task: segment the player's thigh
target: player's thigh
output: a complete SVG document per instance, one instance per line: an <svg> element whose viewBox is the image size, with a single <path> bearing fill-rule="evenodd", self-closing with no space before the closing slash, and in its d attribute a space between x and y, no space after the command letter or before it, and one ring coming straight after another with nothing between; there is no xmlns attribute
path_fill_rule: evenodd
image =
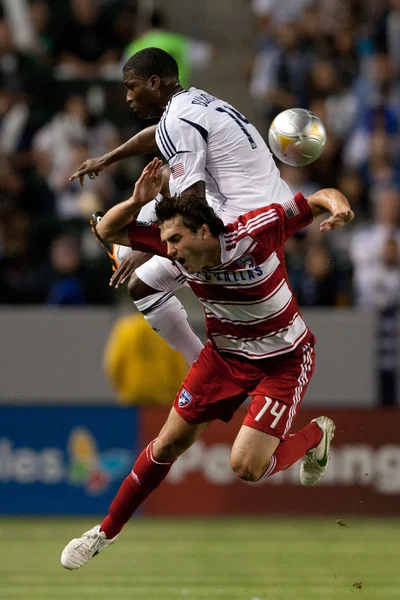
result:
<svg viewBox="0 0 400 600"><path fill-rule="evenodd" d="M314 349L312 343L306 343L294 353L286 354L271 360L267 368L267 373L250 393L252 398L243 424L249 427L268 434L281 440L286 439L290 433L291 428L314 371Z"/></svg>
<svg viewBox="0 0 400 600"><path fill-rule="evenodd" d="M137 276L135 271L130 277L128 284L128 290L131 297L134 302L139 301L154 295L161 295L157 290L149 286L145 283Z"/></svg>
<svg viewBox="0 0 400 600"><path fill-rule="evenodd" d="M184 276L180 270L168 259L158 256L153 256L150 260L136 269L136 275L144 284L157 291L174 291L188 285Z"/></svg>
<svg viewBox="0 0 400 600"><path fill-rule="evenodd" d="M169 462L177 458L196 441L196 440L209 423L205 423L197 424L189 423L182 418L173 407L170 412L167 420L153 444L152 448L153 456L157 461L164 462Z"/></svg>
<svg viewBox="0 0 400 600"><path fill-rule="evenodd" d="M231 453L231 466L234 472L242 479L249 481L257 481L261 477L268 467L271 458L280 442L280 439L269 434L250 427L242 425L233 445Z"/></svg>
<svg viewBox="0 0 400 600"><path fill-rule="evenodd" d="M189 423L208 423L218 419L229 423L238 407L245 401L247 396L241 383L233 376L229 366L211 343L207 342L192 365L183 382L174 400L174 408L181 417Z"/></svg>

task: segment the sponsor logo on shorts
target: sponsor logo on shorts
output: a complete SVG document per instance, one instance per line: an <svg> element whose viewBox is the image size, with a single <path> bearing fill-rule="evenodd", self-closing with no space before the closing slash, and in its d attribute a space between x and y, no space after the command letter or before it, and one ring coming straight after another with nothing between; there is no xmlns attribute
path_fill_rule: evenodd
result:
<svg viewBox="0 0 400 600"><path fill-rule="evenodd" d="M192 400L192 396L187 390L183 388L180 393L178 401L178 406L182 408L183 407L187 406Z"/></svg>

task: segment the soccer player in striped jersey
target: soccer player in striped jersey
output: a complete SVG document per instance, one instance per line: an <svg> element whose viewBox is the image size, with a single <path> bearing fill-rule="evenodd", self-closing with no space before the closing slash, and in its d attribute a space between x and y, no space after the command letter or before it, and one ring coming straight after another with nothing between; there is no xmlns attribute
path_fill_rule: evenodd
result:
<svg viewBox="0 0 400 600"><path fill-rule="evenodd" d="M156 208L158 224L143 224L134 217L159 189L161 161L154 159L143 172L130 199L110 209L98 225L100 236L109 241L156 253L175 264L205 308L208 341L183 382L168 418L158 437L141 453L121 487L102 523L69 543L63 551L61 561L66 569L80 568L97 553L116 541L124 525L136 509L167 475L173 463L197 438L209 423L217 419L228 421L249 395L251 400L241 428L233 445L231 456L231 468L243 480L254 482L270 476L301 460L300 480L303 485L315 486L324 475L328 464L330 443L336 427L329 417L319 417L295 433L291 433L292 425L314 370L314 337L303 320L290 288L283 259L283 245L287 239L325 211L332 214L319 225L322 231L340 228L355 217L345 197L336 189L321 190L306 199L300 194L282 203L257 208L225 226L203 198L177 197L160 201Z"/></svg>
<svg viewBox="0 0 400 600"><path fill-rule="evenodd" d="M256 128L232 105L200 89L183 89L179 82L177 63L168 53L156 48L148 48L133 55L123 67L123 77L127 92L127 103L142 117L161 117L158 125L143 131L119 148L103 157L86 161L72 177L96 176L104 167L120 159L139 154L160 151L169 165L171 192L186 197L204 197L224 223L230 223L240 215L271 202L281 203L291 198L290 189L282 179L269 150ZM136 257L129 256L111 278L111 284L118 286L129 280L129 291L138 309L143 312L147 321L173 348L181 351L190 364L196 359L202 346L187 322L183 307L171 293L182 285L180 274L174 265L157 255L139 267Z"/></svg>

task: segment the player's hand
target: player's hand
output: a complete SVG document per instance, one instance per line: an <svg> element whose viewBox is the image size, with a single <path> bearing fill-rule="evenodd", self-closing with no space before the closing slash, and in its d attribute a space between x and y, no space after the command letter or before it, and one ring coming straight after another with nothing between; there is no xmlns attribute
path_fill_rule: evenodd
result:
<svg viewBox="0 0 400 600"><path fill-rule="evenodd" d="M105 161L103 156L98 158L88 159L82 163L75 173L73 173L69 179L69 181L73 181L77 178L79 178L81 186L85 185L84 184L84 176L87 175L91 180L98 176L100 172L106 167Z"/></svg>
<svg viewBox="0 0 400 600"><path fill-rule="evenodd" d="M118 267L113 274L110 280L109 285L117 289L129 280L134 271L140 266L149 260L153 255L149 253L146 253L135 251L130 252Z"/></svg>
<svg viewBox="0 0 400 600"><path fill-rule="evenodd" d="M328 218L321 222L320 227L320 231L328 231L340 228L349 223L354 219L354 212L349 209L336 213Z"/></svg>
<svg viewBox="0 0 400 600"><path fill-rule="evenodd" d="M144 169L140 177L135 185L133 196L134 201L141 205L145 205L156 197L160 193L162 185L162 176L161 171L162 161L155 157Z"/></svg>
<svg viewBox="0 0 400 600"><path fill-rule="evenodd" d="M127 256L118 267L112 276L109 283L110 287L114 287L117 289L129 280L130 277L137 267L137 263L135 259L135 253L133 252Z"/></svg>

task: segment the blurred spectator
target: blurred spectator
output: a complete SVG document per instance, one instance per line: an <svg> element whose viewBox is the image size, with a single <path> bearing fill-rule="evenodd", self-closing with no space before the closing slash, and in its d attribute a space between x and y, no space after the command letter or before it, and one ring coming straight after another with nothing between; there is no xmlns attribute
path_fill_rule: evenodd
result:
<svg viewBox="0 0 400 600"><path fill-rule="evenodd" d="M378 50L387 54L392 62L398 67L400 67L400 0L389 0L387 9L382 14L376 25L375 32L375 42Z"/></svg>
<svg viewBox="0 0 400 600"><path fill-rule="evenodd" d="M22 97L20 97L9 87L0 87L0 153L16 155L19 152L29 149L33 132L31 128L29 107Z"/></svg>
<svg viewBox="0 0 400 600"><path fill-rule="evenodd" d="M54 53L54 37L51 31L51 15L48 3L44 0L32 0L29 5L30 11L30 16L35 36L35 49L38 56L46 64L50 64L50 58Z"/></svg>
<svg viewBox="0 0 400 600"><path fill-rule="evenodd" d="M324 112L324 116L323 121L327 129L338 138L341 139L348 135L352 129L356 115L357 108L357 104L355 96L345 84L344 80L334 62L329 60L320 58L315 61L311 69L310 76L308 97L319 101Z"/></svg>
<svg viewBox="0 0 400 600"><path fill-rule="evenodd" d="M310 177L310 169L306 167L301 168L290 166L282 163L279 168L281 176L289 186L293 194L300 192L306 197L316 192L320 188Z"/></svg>
<svg viewBox="0 0 400 600"><path fill-rule="evenodd" d="M249 71L249 90L251 98L255 103L255 107L258 111L261 117L265 118L266 108L266 96L271 72L278 53L278 49L274 43L273 32L273 23L271 13L267 10L267 12L261 11L256 12L256 34L254 46L254 51L251 60Z"/></svg>
<svg viewBox="0 0 400 600"><path fill-rule="evenodd" d="M165 341L157 335L140 314L132 314L116 321L109 338L105 349L104 364L105 370L122 403L126 404L143 403L165 405L170 406L188 370L188 365L180 353L171 349ZM157 368L157 377L153 376ZM161 380L163 385L158 385Z"/></svg>
<svg viewBox="0 0 400 600"><path fill-rule="evenodd" d="M345 228L335 231L335 235L329 237L329 241L335 256L335 263L338 269L342 274L342 281L351 281L352 275L352 264L349 252L349 247L354 234L354 230L358 228L363 221L368 218L369 212L369 200L366 187L363 182L358 172L354 170L349 170L344 168L339 174L337 181L337 187L348 199L356 215L356 219L351 223L345 232ZM348 296L349 301L351 297L351 291L349 285Z"/></svg>
<svg viewBox="0 0 400 600"><path fill-rule="evenodd" d="M178 64L180 82L185 89L190 86L191 73L192 69L207 67L213 55L213 46L208 42L192 38L185 35L168 30L164 13L159 10L154 10L150 17L150 28L140 36L132 41L124 50L124 60L126 60L135 53L147 47L156 47L162 49L172 55Z"/></svg>
<svg viewBox="0 0 400 600"><path fill-rule="evenodd" d="M55 115L53 119L37 132L33 142L36 164L46 179L49 187L56 196L56 212L61 219L86 218L94 211L103 209L110 204L114 189L112 175L112 171L108 170L100 180L89 180L83 190L78 182L69 182L69 176L74 167L85 159L88 154L96 156L107 152L119 144L119 137L116 128L109 122L101 118L91 115L84 98L77 94L72 94L66 99L63 111ZM87 202L89 198L94 200L86 210L82 204Z"/></svg>
<svg viewBox="0 0 400 600"><path fill-rule="evenodd" d="M299 304L305 306L335 306L341 303L340 300L341 284L339 275L335 267L333 256L326 246L319 244L312 244L307 250L303 267L299 275L297 285L294 290Z"/></svg>
<svg viewBox="0 0 400 600"><path fill-rule="evenodd" d="M63 234L57 237L52 243L50 250L50 258L52 270L52 277L53 281L46 299L47 304L58 305L69 305L76 306L85 304L84 281L80 272L81 268L81 258L79 250L78 242L74 237Z"/></svg>
<svg viewBox="0 0 400 600"><path fill-rule="evenodd" d="M400 123L397 114L393 109L386 105L381 105L377 107L364 110L361 116L362 120L359 127L351 134L344 151L344 159L350 166L364 169L364 176L367 183L374 183L369 163L377 158L379 159L386 158L390 161L395 161L398 157L400 146Z"/></svg>
<svg viewBox="0 0 400 600"><path fill-rule="evenodd" d="M61 79L86 79L107 78L116 79L120 78L119 58L116 41L113 37L110 25L103 17L99 0L70 0L69 5L71 13L68 22L61 24L59 33L56 40L56 48L59 59L56 75Z"/></svg>
<svg viewBox="0 0 400 600"><path fill-rule="evenodd" d="M377 343L379 390L380 405L388 406L395 405L397 401L397 392L399 345L400 271L400 246L396 238L389 238L383 245L381 253L375 267L370 270L369 274L370 280L368 285L371 291L370 306L377 310Z"/></svg>
<svg viewBox="0 0 400 600"><path fill-rule="evenodd" d="M31 220L26 212L17 206L9 197L3 195L0 199L0 298L2 303L19 304L27 304L43 302L45 297L47 285L47 271L43 267L43 263L36 262L30 251Z"/></svg>
<svg viewBox="0 0 400 600"><path fill-rule="evenodd" d="M61 306L80 306L86 304L107 304L111 302L111 295L106 279L91 266L84 262L81 251L81 243L78 236L68 233L63 233L54 238L50 247L50 266L48 278L49 284L46 299L46 304Z"/></svg>
<svg viewBox="0 0 400 600"><path fill-rule="evenodd" d="M34 59L34 58L17 50L13 42L10 27L6 20L0 18L0 85L15 90L26 90L32 87L38 88L38 82L43 74L43 71Z"/></svg>
<svg viewBox="0 0 400 600"><path fill-rule="evenodd" d="M380 263L383 250L389 239L395 240L400 248L400 192L397 188L389 187L380 187L373 191L372 200L372 208L374 215L374 221L367 225L361 224L354 229L353 238L350 245L350 254L354 267L354 281L357 306L371 306L376 293L374 281L377 267Z"/></svg>
<svg viewBox="0 0 400 600"><path fill-rule="evenodd" d="M262 16L270 18L271 25L275 27L288 22L295 22L301 14L305 7L314 3L314 0L292 0L289 2L283 2L280 0L252 0L252 9L255 16L258 17Z"/></svg>
<svg viewBox="0 0 400 600"><path fill-rule="evenodd" d="M380 310L384 310L398 308L400 304L400 245L396 238L389 238L384 242L381 252L374 268L369 271L369 286L372 292L369 299L370 305Z"/></svg>
<svg viewBox="0 0 400 600"><path fill-rule="evenodd" d="M112 37L115 41L115 46L118 50L119 54L122 58L125 47L131 42L137 27L137 4L136 0L115 0L112 2L108 2L105 7L105 14L111 24L112 33Z"/></svg>
<svg viewBox="0 0 400 600"><path fill-rule="evenodd" d="M268 125L278 113L288 108L295 107L307 107L308 103L307 94L307 85L308 75L314 60L313 51L301 51L301 33L295 23L287 22L277 28L274 35L274 42L277 48L272 47L270 52L268 78L266 79L263 92L266 103L266 115Z"/></svg>
<svg viewBox="0 0 400 600"><path fill-rule="evenodd" d="M398 81L396 78L396 71L393 63L386 54L375 52L365 59L359 73L359 77L355 80L354 87L354 92L357 98L360 117L358 125L362 125L365 120L365 113L370 109L388 108L394 111L398 110Z"/></svg>

